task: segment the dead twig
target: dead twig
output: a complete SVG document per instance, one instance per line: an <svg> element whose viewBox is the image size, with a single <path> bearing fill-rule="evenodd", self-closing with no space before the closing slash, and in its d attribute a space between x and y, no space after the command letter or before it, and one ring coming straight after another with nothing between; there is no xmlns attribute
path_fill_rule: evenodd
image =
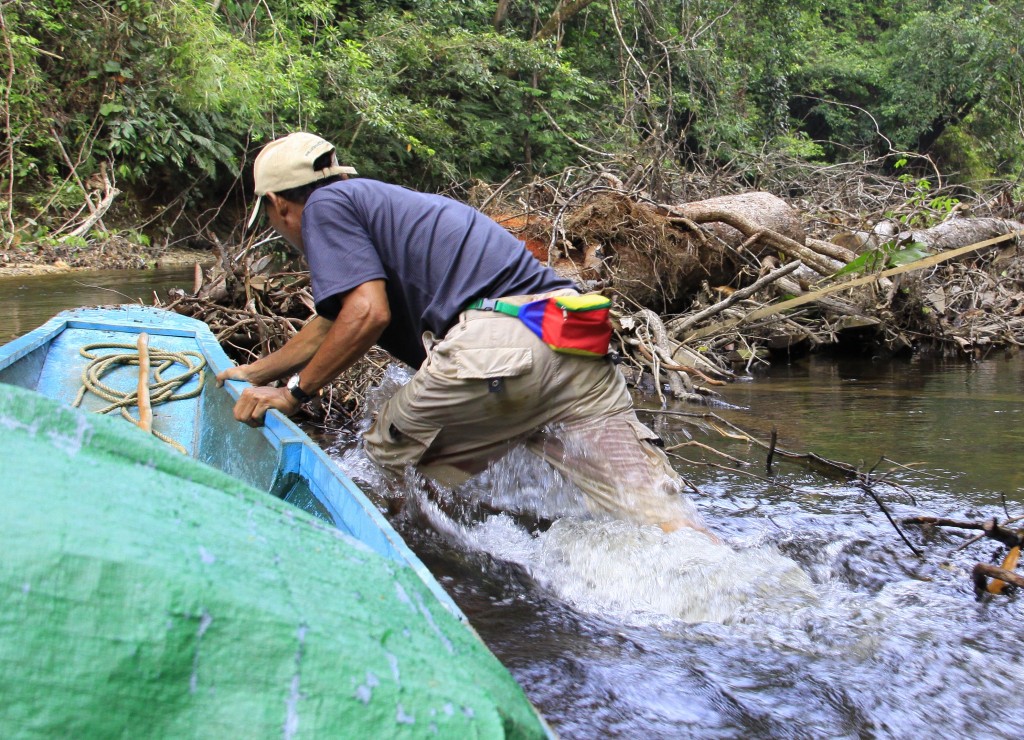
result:
<svg viewBox="0 0 1024 740"><path fill-rule="evenodd" d="M896 521L888 507L874 489L868 476L864 476L862 479L858 480L858 486L867 493L873 499L900 537L912 552L918 557L923 557L923 552L918 549L907 537Z"/></svg>
<svg viewBox="0 0 1024 740"><path fill-rule="evenodd" d="M1009 547L1016 547L1024 545L1024 534L1009 529L999 524L995 518L980 522L959 520L930 516L917 516L903 519L902 523L911 525L949 527L970 530L980 530L983 534L973 541L984 538L993 539ZM1015 519L1007 519L1007 523L1020 520L1022 516Z"/></svg>
<svg viewBox="0 0 1024 740"><path fill-rule="evenodd" d="M667 322L665 327L669 333L678 336L689 330L693 326L717 314L741 300L755 294L766 286L791 273L801 267L802 263L798 260L783 266L762 277L749 286L735 291L725 299L713 305L694 314Z"/></svg>

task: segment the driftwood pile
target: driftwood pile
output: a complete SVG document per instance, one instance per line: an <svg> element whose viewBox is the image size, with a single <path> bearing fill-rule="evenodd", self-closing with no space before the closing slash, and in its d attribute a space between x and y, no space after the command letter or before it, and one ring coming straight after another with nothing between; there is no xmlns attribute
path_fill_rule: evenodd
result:
<svg viewBox="0 0 1024 740"><path fill-rule="evenodd" d="M282 347L315 312L308 272L299 269L286 255L276 254L263 255L250 247L233 252L213 238L218 258L215 264L204 269L197 264L191 292L181 289L170 291L169 300L163 307L201 320L208 324L227 353L236 363L247 364ZM305 408L313 419L338 425L349 420L360 411L366 393L381 381L391 358L384 352L376 348L332 383L315 403Z"/></svg>
<svg viewBox="0 0 1024 740"><path fill-rule="evenodd" d="M617 325L620 350L634 374L650 377L657 393L665 386L674 397L694 400L738 371L749 371L779 353L804 353L847 340L870 343L887 352L922 349L979 358L998 348L1024 344L1024 258L1018 246L1024 222L1003 218L951 218L927 228L901 228L900 221L884 220L870 230L836 229L832 240L809 236L800 213L780 198L765 192L746 193L679 205L648 202L604 184L556 208L539 209L525 202L518 213L506 207L492 216L522 238L537 258L584 285L617 296L620 307ZM894 259L909 254L922 258L887 271Z"/></svg>
<svg viewBox="0 0 1024 740"><path fill-rule="evenodd" d="M870 343L875 351L934 351L980 359L997 349L1014 350L1024 344L1024 258L1020 245L1024 222L989 213L967 218L954 209L927 228L906 228L899 218L886 218L867 229L833 217L811 219L774 194L756 191L679 204L662 203L626 190L607 174L565 196L536 184L516 193L471 192L469 200L521 239L536 258L582 285L615 298L616 348L628 379L660 396L701 402L738 373L752 371L781 354L787 358L846 342ZM170 307L208 322L237 362L247 362L282 345L314 311L307 277L297 262L258 253L266 238L233 252L219 245L219 263L198 274L192 292L174 295ZM353 414L389 361L385 354L373 354L335 383L324 407L332 413Z"/></svg>

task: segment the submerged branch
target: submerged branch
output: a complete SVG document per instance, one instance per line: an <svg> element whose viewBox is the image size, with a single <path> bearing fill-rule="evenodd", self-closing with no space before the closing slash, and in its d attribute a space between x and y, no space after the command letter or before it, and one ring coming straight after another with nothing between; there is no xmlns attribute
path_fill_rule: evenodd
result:
<svg viewBox="0 0 1024 740"><path fill-rule="evenodd" d="M931 516L917 516L902 519L903 524L913 525L948 527L971 530L979 530L983 533L981 537L993 539L1009 547L1018 547L1024 545L1024 534L1009 529L1000 525L995 518L981 522L957 520ZM1008 522L1017 520L1007 520Z"/></svg>
<svg viewBox="0 0 1024 740"><path fill-rule="evenodd" d="M972 573L972 578L976 590L979 594L985 592L992 592L987 578L995 579L1015 586L1019 588L1024 588L1024 576L994 565L982 563L977 563L974 567Z"/></svg>

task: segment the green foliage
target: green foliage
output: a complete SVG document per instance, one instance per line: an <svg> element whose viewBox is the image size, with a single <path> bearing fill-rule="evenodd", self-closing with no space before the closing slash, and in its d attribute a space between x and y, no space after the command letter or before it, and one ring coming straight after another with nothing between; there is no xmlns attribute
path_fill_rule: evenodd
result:
<svg viewBox="0 0 1024 740"><path fill-rule="evenodd" d="M924 258L929 254L926 246L918 242L900 244L895 241L890 241L877 248L866 251L834 273L833 277L838 277L850 274L868 274L911 263Z"/></svg>
<svg viewBox="0 0 1024 740"><path fill-rule="evenodd" d="M917 177L910 173L903 173L896 178L908 189L908 196L904 207L897 213L888 213L885 217L895 219L911 228L928 228L945 220L960 202L959 198L946 194L932 195L932 183L930 179ZM899 170L907 165L907 159L901 158L895 162L894 169Z"/></svg>
<svg viewBox="0 0 1024 740"><path fill-rule="evenodd" d="M895 147L905 150L917 148L923 141L930 145L945 126L960 122L985 94L991 80L991 71L998 63L1001 44L988 24L983 10L967 6L951 7L938 12L925 11L915 14L889 39L885 70L889 85L880 112L890 123L890 133Z"/></svg>
<svg viewBox="0 0 1024 740"><path fill-rule="evenodd" d="M899 3L859 0L836 3L712 0L645 3L597 0L567 20L553 37L538 41L531 37L560 4L555 0L508 4L508 16L494 29L495 2L479 0L157 0L25 0L4 5L3 47L18 74L0 78L12 152L0 178L14 177L19 228L61 218L82 203L84 182L102 170L137 198L207 207L234 193L254 149L268 139L294 129L312 129L333 140L361 173L435 190L473 177L496 182L517 169L551 174L604 151L644 167L727 160L737 167L767 149L801 160L833 162L868 153L926 152L966 180L1018 173L1023 169L1024 10L1008 0L909 0ZM957 204L931 192L931 175L907 174L907 207L899 214L911 227L934 223Z"/></svg>
<svg viewBox="0 0 1024 740"><path fill-rule="evenodd" d="M6 32L4 41L17 74L11 74L9 86L5 78L0 84L0 88L10 123L10 128L6 133L12 145L20 151L30 151L45 139L45 135L36 124L41 116L43 102L52 91L48 89L34 62L40 56L39 40L32 32L35 25L47 25L53 22L51 12L31 4L2 7ZM39 170L40 160L32 155L15 158L12 164L14 177L20 181L34 176Z"/></svg>
<svg viewBox="0 0 1024 740"><path fill-rule="evenodd" d="M207 0L122 0L116 3L96 3L85 0L58 0L54 3L22 2L8 20L8 41L16 52L17 75L10 96L16 178L37 196L22 198L19 204L29 219L43 216L32 207L59 208L70 183L79 183L100 170L101 163L120 189L134 188L140 196L169 199L185 192L192 202L219 195L236 177L250 131L276 112L287 117L317 109L315 64L302 54L299 34L268 29L264 36L247 38L232 31L213 11Z"/></svg>
<svg viewBox="0 0 1024 740"><path fill-rule="evenodd" d="M798 131L793 133L780 136L773 141L773 145L782 153L795 158L807 161L819 161L825 158L825 149L818 142L812 141L806 132Z"/></svg>
<svg viewBox="0 0 1024 740"><path fill-rule="evenodd" d="M538 171L554 171L567 165L576 151L563 135L552 134L547 114L556 119L561 130L585 138L593 131L580 108L589 99L589 83L562 60L551 47L485 31L472 32L451 26L443 17L438 26L420 14L380 12L360 24L364 40L327 36L324 46L324 112L316 118L321 130L332 135L362 172L392 178L409 178L431 187L471 176L487 180L501 179L529 157Z"/></svg>
<svg viewBox="0 0 1024 740"><path fill-rule="evenodd" d="M826 152L833 158L845 157L851 149L866 148L882 154L898 151L941 153L943 147L934 146L951 128L960 131L954 148L960 163L972 161L971 177L981 177L987 161L989 174L1004 170L1008 163L1018 170L1024 157L1017 114L1002 101L1018 100L1024 76L1024 65L1019 42L1024 32L1024 16L1018 3L969 1L913 0L903 3L846 2L820 13L821 33L806 64L797 72L797 83L804 93L794 101L793 109L812 138L826 141Z"/></svg>

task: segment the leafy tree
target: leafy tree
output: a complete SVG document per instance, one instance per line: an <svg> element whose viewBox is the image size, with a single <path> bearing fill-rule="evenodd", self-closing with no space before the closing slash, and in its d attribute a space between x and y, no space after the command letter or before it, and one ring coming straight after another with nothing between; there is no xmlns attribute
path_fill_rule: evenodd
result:
<svg viewBox="0 0 1024 740"><path fill-rule="evenodd" d="M890 6L868 2L849 2L820 15L821 31L807 63L798 70L796 84L803 92L793 101L792 110L812 137L826 141L828 154L837 160L853 149L864 148L882 154L896 150L938 154L957 150L959 158L970 159L969 151L1001 153L989 158L991 170L1014 161L1019 169L1023 153L1015 123L998 101L1012 98L1024 79L1024 66L1018 42L1024 28L1020 6L1003 2L927 2L922 0ZM955 138L936 148L947 131Z"/></svg>
<svg viewBox="0 0 1024 740"><path fill-rule="evenodd" d="M458 28L434 8L434 13L379 11L360 24L361 39L343 36L348 29L342 24L324 44L324 113L319 119L322 128L351 150L351 158L365 163L360 170L392 178L406 177L427 188L470 177L492 180L501 179L521 163L541 172L558 170L571 161L576 150L570 141L572 134L586 139L591 124L581 110L590 95L590 83L562 60L559 53L546 44L536 44L490 31L487 14L476 17L477 32ZM549 115L568 136L552 130Z"/></svg>
<svg viewBox="0 0 1024 740"><path fill-rule="evenodd" d="M22 200L26 216L39 219L60 193L83 195L83 184L107 162L106 174L122 187L134 187L140 197L188 192L193 200L214 195L238 172L238 156L252 126L276 112L294 116L302 99L294 90L316 91L315 79L294 34L246 39L230 32L205 0L122 0L118 3L57 0L51 3L31 2L6 7L8 44L17 51L17 73L7 93L14 136L9 154L15 179L39 195Z"/></svg>
<svg viewBox="0 0 1024 740"><path fill-rule="evenodd" d="M293 129L313 129L340 144L344 156L365 174L436 190L473 178L497 182L516 170L548 174L596 157L633 165L655 186L660 171L689 166L745 165L766 150L823 162L917 150L970 177L1020 173L1024 160L1024 60L1024 9L1009 0L904 0L845 0L841 3L694 0L187 0L0 0L0 46L5 62L0 88L6 147L0 147L0 202L7 239L67 220L102 174L128 192L123 200L186 213L232 201L241 210L248 157L267 139Z"/></svg>

